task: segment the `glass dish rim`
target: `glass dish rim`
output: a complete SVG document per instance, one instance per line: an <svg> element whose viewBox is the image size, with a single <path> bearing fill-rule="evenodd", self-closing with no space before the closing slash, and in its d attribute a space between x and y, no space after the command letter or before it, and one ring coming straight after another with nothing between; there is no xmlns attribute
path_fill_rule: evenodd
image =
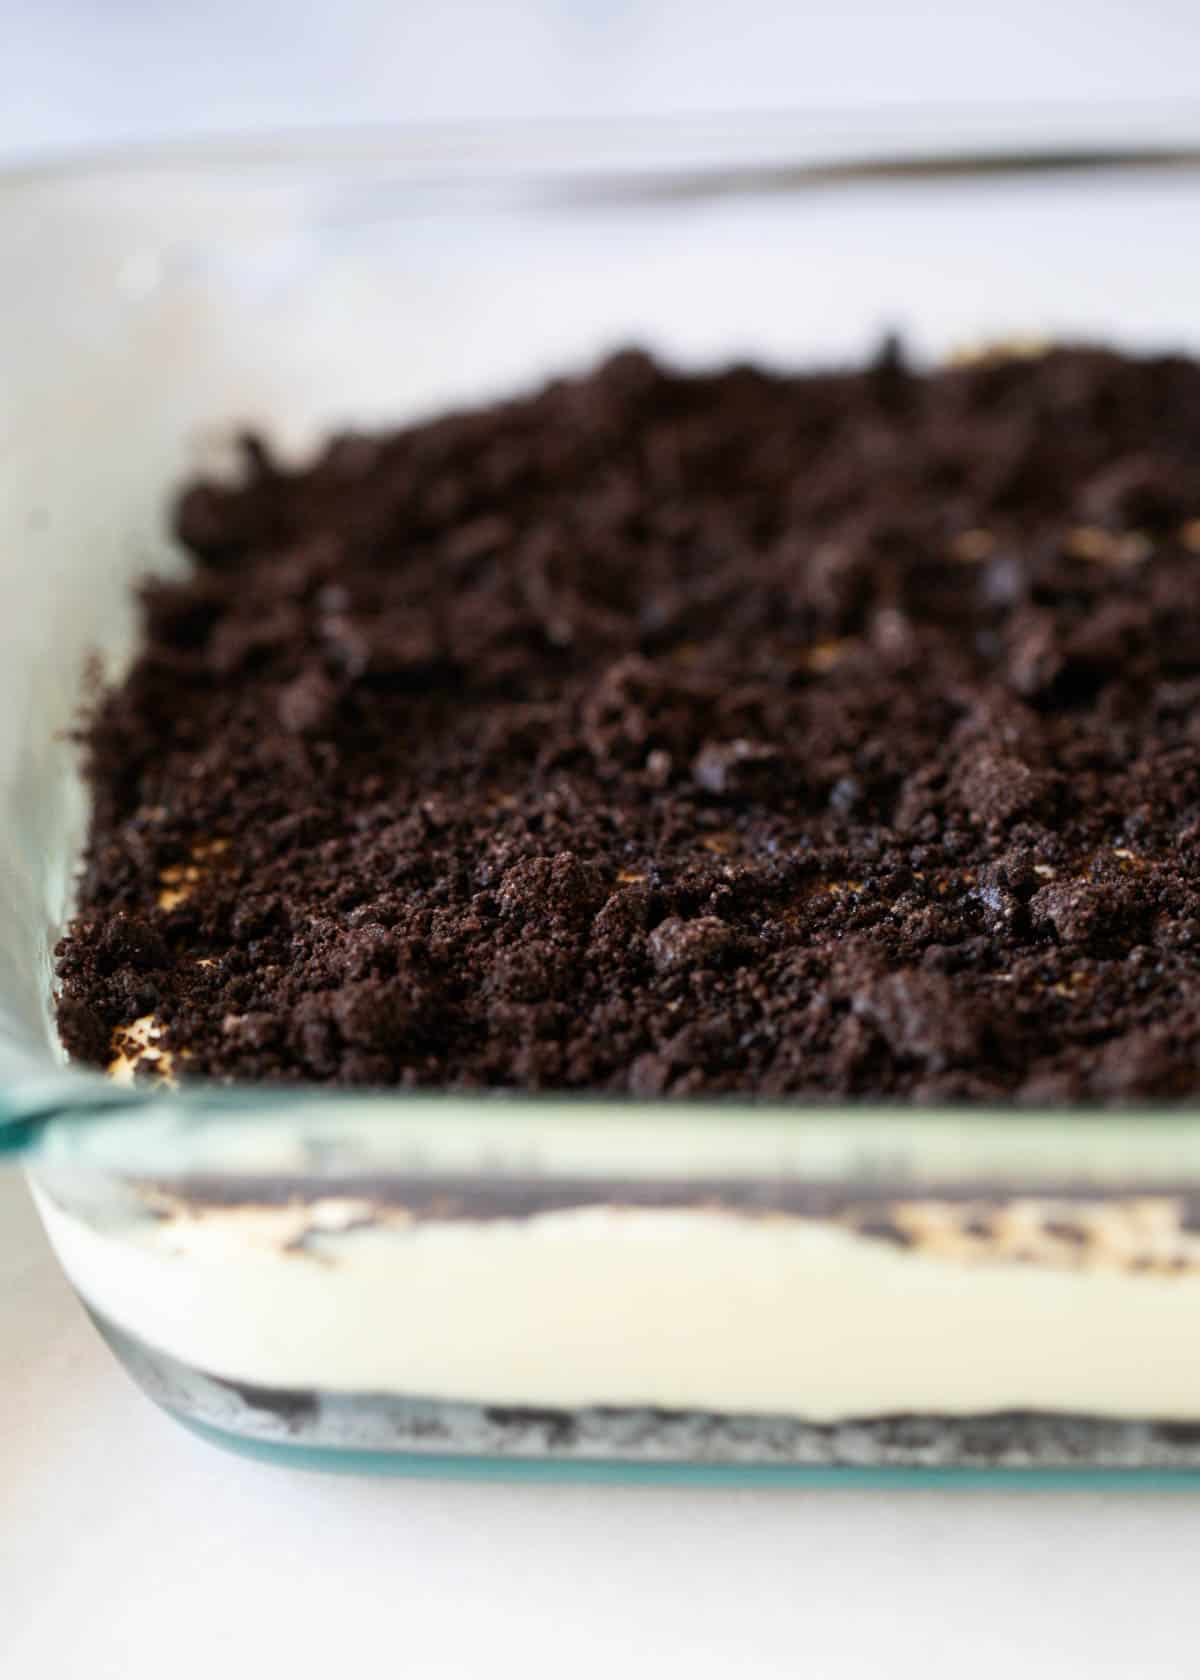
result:
<svg viewBox="0 0 1200 1680"><path fill-rule="evenodd" d="M10 160L0 166L0 218L18 202L62 186L153 183L190 172L232 187L247 171L352 173L385 167L399 184L450 183L606 182L618 197L787 192L816 187L843 190L862 182L973 181L1028 175L1110 175L1145 172L1200 175L1200 103L1182 99L1164 102L1045 103L906 109L685 113L636 118L596 117L373 124L189 136L167 141L129 142ZM540 1127L562 1126L567 1112L620 1118L622 1129L710 1130L726 1123L753 1131L782 1124L815 1140L831 1124L844 1136L843 1174L862 1149L885 1137L912 1163L946 1153L976 1163L986 1134L1002 1156L1025 1161L1037 1131L1058 1133L1058 1164L1087 1172L1097 1149L1123 1155L1118 1142L1135 1129L1151 1160L1173 1160L1200 1178L1200 1103L1044 1110L963 1105L919 1106L828 1099L640 1099L576 1092L326 1091L318 1086L188 1084L180 1090L119 1088L99 1074L52 1063L49 1046L45 1065L0 1084L0 1154L39 1153L49 1137L63 1143L65 1127L157 1118L168 1128L208 1122L317 1119L348 1107L363 1115L389 1107L406 1110L417 1124L438 1104L464 1104L490 1125L522 1113Z"/></svg>
<svg viewBox="0 0 1200 1680"><path fill-rule="evenodd" d="M639 174L661 166L715 177L725 190L749 186L763 172L782 185L915 176L978 176L1053 171L1200 168L1200 101L1182 96L1166 100L1025 101L858 108L842 106L664 113L659 115L506 118L302 125L253 131L235 129L58 148L0 160L0 195L113 178L128 183L191 170L232 180L245 169L368 168L383 164L415 171L430 163L445 174L517 178L524 169L557 175L588 172L622 163Z"/></svg>

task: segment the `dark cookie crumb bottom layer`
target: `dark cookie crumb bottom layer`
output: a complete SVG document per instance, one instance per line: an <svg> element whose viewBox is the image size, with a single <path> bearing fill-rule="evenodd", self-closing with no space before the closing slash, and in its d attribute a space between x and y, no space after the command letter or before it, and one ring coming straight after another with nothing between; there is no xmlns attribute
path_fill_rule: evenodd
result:
<svg viewBox="0 0 1200 1680"><path fill-rule="evenodd" d="M167 1410L193 1423L248 1441L341 1451L543 1460L750 1466L1119 1470L1200 1468L1200 1421L1146 1422L1015 1411L972 1416L898 1415L819 1425L788 1417L599 1407L571 1410L487 1406L387 1395L265 1389L214 1378L165 1355L92 1312L93 1321L143 1390Z"/></svg>
<svg viewBox="0 0 1200 1680"><path fill-rule="evenodd" d="M1200 363L1069 348L917 375L891 350L862 372L784 377L745 367L685 377L633 352L525 398L383 436L335 438L309 469L289 472L253 443L241 487L193 484L176 509L191 575L145 588L141 655L86 730L94 812L76 919L59 952L61 1034L75 1059L105 1065L117 1030L152 1015L177 1076L374 1086L783 1094L1044 1104L1178 1098L1200 1090Z"/></svg>

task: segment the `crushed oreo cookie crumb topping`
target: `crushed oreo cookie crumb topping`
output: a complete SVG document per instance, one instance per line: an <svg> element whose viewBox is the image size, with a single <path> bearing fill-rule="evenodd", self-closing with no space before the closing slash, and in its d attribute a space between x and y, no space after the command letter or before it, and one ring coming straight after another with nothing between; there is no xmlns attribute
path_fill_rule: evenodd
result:
<svg viewBox="0 0 1200 1680"><path fill-rule="evenodd" d="M94 810L76 918L58 950L60 1032L73 1057L104 1066L119 1028L151 1016L176 1076L359 1085L594 1089L647 1095L733 1092L1043 1103L1175 1098L1200 1091L1200 364L1075 347L915 374L891 345L872 368L786 378L749 367L686 377L632 351L526 398L378 437L338 436L306 470L284 470L260 440L248 440L243 484L194 483L177 502L176 531L195 562L186 578L146 586L140 656L85 727Z"/></svg>

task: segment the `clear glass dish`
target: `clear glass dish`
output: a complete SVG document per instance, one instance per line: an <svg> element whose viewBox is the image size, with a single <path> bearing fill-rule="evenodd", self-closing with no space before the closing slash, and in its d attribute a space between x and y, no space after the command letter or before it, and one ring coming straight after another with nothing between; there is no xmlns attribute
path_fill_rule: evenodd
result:
<svg viewBox="0 0 1200 1680"><path fill-rule="evenodd" d="M1200 167L1176 136L1142 124L1135 147L1080 133L1031 158L1010 125L977 121L957 157L928 158L919 143L784 122L388 137L190 151L24 173L1 182L0 522L10 608L0 620L0 1148L24 1155L49 1236L99 1328L146 1391L199 1432L266 1455L332 1467L755 1480L1141 1474L1181 1482L1200 1460L1200 1131L1189 1113L1073 1115L301 1094L230 1088L134 1093L62 1066L50 1017L51 948L65 917L86 807L68 738L89 656L111 675L130 646L132 581L179 564L162 531L167 490L251 422L299 452L329 427L385 423L511 390L635 340L687 365L747 357L792 364L861 358L894 329L925 359L993 339L1104 338L1127 345L1200 348Z"/></svg>

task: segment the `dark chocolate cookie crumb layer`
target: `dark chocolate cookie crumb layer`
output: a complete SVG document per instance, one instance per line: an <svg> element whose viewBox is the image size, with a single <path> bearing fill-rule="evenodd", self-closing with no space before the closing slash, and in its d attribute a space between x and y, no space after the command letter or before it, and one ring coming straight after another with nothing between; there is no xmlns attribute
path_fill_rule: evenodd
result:
<svg viewBox="0 0 1200 1680"><path fill-rule="evenodd" d="M196 561L189 578L145 589L143 649L126 681L101 702L86 732L94 814L76 921L59 949L61 1035L78 1060L107 1064L116 1028L153 1014L178 1075L375 1085L605 1089L646 1095L733 1092L1052 1102L1176 1098L1200 1090L1200 364L1073 348L913 375L892 346L865 372L784 378L748 368L684 378L633 352L531 397L378 438L338 437L310 470L287 472L255 441L241 488L194 484L178 502L177 533Z"/></svg>

